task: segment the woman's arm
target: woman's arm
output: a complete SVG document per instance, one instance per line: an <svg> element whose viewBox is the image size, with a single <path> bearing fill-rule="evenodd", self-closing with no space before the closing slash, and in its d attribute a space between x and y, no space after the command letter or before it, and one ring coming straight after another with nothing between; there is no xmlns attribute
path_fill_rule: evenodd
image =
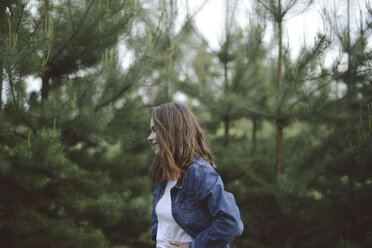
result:
<svg viewBox="0 0 372 248"><path fill-rule="evenodd" d="M188 246L192 248L226 247L226 245L231 242L234 237L240 235L243 231L243 224L240 218L240 214L233 195L230 193L225 191L221 177L217 173L211 166L207 166L200 170L196 179L197 192L201 200L207 203L209 210L212 215L214 220L211 226L204 230L196 236L194 241Z"/></svg>

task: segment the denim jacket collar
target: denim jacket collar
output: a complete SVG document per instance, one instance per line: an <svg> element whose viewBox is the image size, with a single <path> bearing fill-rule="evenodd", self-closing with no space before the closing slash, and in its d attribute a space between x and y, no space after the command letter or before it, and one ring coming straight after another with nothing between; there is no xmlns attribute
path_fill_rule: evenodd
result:
<svg viewBox="0 0 372 248"><path fill-rule="evenodd" d="M181 172L180 178L178 179L176 184L175 187L179 189L183 188L184 184L186 171L185 172ZM196 162L196 160L200 157L197 157L195 156L192 161L193 162L191 163Z"/></svg>
<svg viewBox="0 0 372 248"><path fill-rule="evenodd" d="M185 172L181 172L179 179L178 179L176 184L175 187L179 189L183 188L184 184L184 182L186 171ZM167 182L165 181L160 184L163 189L165 188ZM192 161L192 162L196 162L197 161L199 157L194 157Z"/></svg>
<svg viewBox="0 0 372 248"><path fill-rule="evenodd" d="M178 179L176 184L175 187L179 189L183 188L184 184L185 174L185 172L181 172L179 179ZM160 187L163 191L164 190L167 184L167 181L164 181L160 183Z"/></svg>
<svg viewBox="0 0 372 248"><path fill-rule="evenodd" d="M182 171L179 179L178 179L176 184L175 187L181 189L179 188L183 188L184 184L185 173L183 172Z"/></svg>

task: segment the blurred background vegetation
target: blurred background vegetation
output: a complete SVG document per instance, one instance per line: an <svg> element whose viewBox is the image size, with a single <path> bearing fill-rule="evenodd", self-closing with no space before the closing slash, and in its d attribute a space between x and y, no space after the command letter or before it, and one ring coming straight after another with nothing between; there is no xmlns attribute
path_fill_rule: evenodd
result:
<svg viewBox="0 0 372 248"><path fill-rule="evenodd" d="M372 47L371 43L372 13L370 1L335 0L345 11L340 16L325 3L319 14L324 24L311 45L304 45L296 56L285 39L291 39L291 34L286 32L286 21L296 15L302 15L314 2L310 0L252 0L246 28L239 27L235 21L236 1L226 0L225 24L221 29L220 48L212 49L197 28L194 19L198 12L187 9L181 20L180 1L111 0L2 0L0 4L0 201L0 248L77 247L118 248L155 247L150 238L150 219L153 187L148 178L148 169L154 155L146 139L149 133L149 108L170 101L181 101L192 109L205 131L227 190L233 192L240 208L245 228L244 234L233 241L232 247L268 248L327 247L372 247ZM40 90L29 91L32 78L42 81ZM350 13L353 8L361 9L358 24Z"/></svg>

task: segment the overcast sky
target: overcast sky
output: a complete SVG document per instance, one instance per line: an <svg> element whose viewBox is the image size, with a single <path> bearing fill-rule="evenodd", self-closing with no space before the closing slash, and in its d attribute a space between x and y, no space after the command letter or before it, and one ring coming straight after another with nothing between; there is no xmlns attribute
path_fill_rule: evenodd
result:
<svg viewBox="0 0 372 248"><path fill-rule="evenodd" d="M294 55L298 53L299 49L304 42L308 45L312 43L317 32L323 30L323 21L320 13L324 7L330 10L337 10L337 15L340 19L346 20L346 0L315 0L313 4L302 13L297 15L290 14L288 19L284 22L284 36L285 42L288 42ZM224 30L224 24L226 0L209 0L200 12L195 17L195 22L200 31L208 41L212 48L218 48L219 44L218 41L221 40ZM350 0L351 10L351 24L354 28L359 25L360 15L360 8L362 13L366 14L366 3L369 3L372 7L372 0ZM238 6L236 16L236 22L243 27L248 24L248 15L251 11L250 3L256 0L238 0ZM195 10L204 1L198 0L188 0L190 11ZM270 38L271 33L268 33L266 38ZM230 4L236 0L229 0Z"/></svg>
<svg viewBox="0 0 372 248"><path fill-rule="evenodd" d="M315 0L313 5L312 5L302 13L297 15L293 15L284 22L284 42L288 43L291 49L293 56L296 56L301 46L305 43L309 45L312 43L317 32L323 30L323 21L320 13L322 8L333 9L337 10L337 14L341 19L345 20L346 12L346 0ZM195 23L201 33L206 39L212 49L217 49L224 33L224 25L226 0L209 0L195 17ZM244 28L248 23L248 16L251 11L250 3L256 0L237 0L237 11L235 15L236 23ZM372 4L372 0L350 0L351 6L351 23L353 28L358 25L360 17L360 8L362 13L366 13L366 3ZM27 91L39 90L41 86L41 80L34 77L30 77L26 80L29 82ZM200 7L204 0L188 0L189 11L192 13ZM178 0L179 12L180 16L186 16L186 0ZM273 32L267 32L266 37L267 40L271 38ZM332 55L332 50L328 56L328 60L331 61ZM372 36L369 40L369 45L372 45ZM182 23L182 17L179 20L180 26ZM229 0L230 4L236 0ZM333 53L336 54L336 49Z"/></svg>

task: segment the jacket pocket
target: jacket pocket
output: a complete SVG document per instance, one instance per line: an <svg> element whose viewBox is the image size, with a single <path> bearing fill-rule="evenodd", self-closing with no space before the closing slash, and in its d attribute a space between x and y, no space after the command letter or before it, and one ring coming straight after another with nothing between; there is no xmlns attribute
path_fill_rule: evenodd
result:
<svg viewBox="0 0 372 248"><path fill-rule="evenodd" d="M205 213L204 213L202 204L198 198L188 198L181 201L180 202L180 207L184 217L186 221L189 225L194 225L199 222L203 220Z"/></svg>
<svg viewBox="0 0 372 248"><path fill-rule="evenodd" d="M212 221L211 215L209 213L207 206L201 201L197 198L188 198L184 199L179 202L180 206L180 210L182 214L182 220L185 226L189 230L193 230L193 233L197 234L208 227L211 223Z"/></svg>

